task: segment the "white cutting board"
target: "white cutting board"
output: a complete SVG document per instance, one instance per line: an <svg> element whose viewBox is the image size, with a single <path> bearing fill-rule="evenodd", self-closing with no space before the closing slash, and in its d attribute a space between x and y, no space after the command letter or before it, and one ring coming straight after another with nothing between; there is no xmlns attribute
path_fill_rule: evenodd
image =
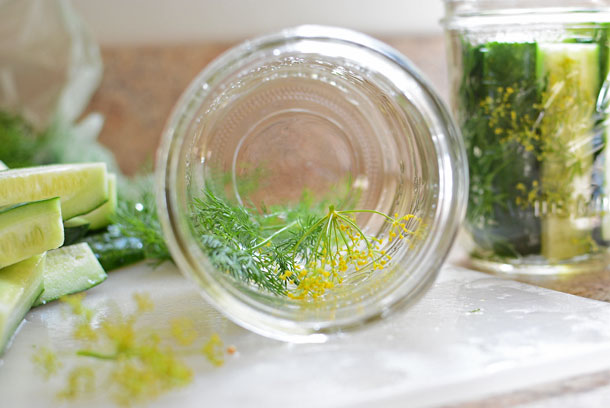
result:
<svg viewBox="0 0 610 408"><path fill-rule="evenodd" d="M225 343L234 345L239 352L229 356L222 367L213 367L203 358L188 359L195 372L195 379L191 385L160 397L150 406L195 407L351 407L355 406L420 407L474 399L554 380L610 368L610 304L577 297L450 266L445 266L435 285L416 306L372 327L332 339L324 345L295 345L269 340L237 327L208 306L171 264L154 269L141 265L112 272L108 280L88 293L86 303L103 315L114 313L117 304L124 312L133 308L132 293L147 292L152 296L156 307L149 317L148 325L162 325L176 317L187 316L197 322L202 334L218 332ZM68 405L53 397L64 382L65 376L47 382L41 378L31 361L36 347L71 348L73 322L65 311L66 305L50 304L30 312L8 351L0 362L0 407L29 407L84 406L84 401ZM109 398L103 395L85 403L87 407L114 406ZM77 360L84 357L66 357Z"/></svg>

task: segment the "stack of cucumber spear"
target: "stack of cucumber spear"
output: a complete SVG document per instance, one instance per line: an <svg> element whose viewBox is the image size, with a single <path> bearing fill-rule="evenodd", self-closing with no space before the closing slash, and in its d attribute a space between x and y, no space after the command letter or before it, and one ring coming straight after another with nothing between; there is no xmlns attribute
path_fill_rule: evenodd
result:
<svg viewBox="0 0 610 408"><path fill-rule="evenodd" d="M63 296L88 289L104 281L107 275L88 245L83 242L75 244L86 232L107 226L116 208L116 176L108 172L105 163L62 164L15 169L8 169L0 161L0 356L30 308L55 300Z"/></svg>

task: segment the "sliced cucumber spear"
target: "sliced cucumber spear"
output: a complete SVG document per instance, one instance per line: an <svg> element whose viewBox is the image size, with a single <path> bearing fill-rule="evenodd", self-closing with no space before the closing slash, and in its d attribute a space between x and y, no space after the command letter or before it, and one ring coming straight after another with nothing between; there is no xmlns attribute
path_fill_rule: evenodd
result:
<svg viewBox="0 0 610 408"><path fill-rule="evenodd" d="M591 245L591 227L583 216L577 213L578 202L588 200L591 194L590 176L592 163L592 149L595 105L599 86L599 48L597 44L564 43L566 44L539 44L537 73L539 77L546 82L546 91L542 101L544 113L540 126L542 141L552 147L546 157L542 157L542 190L547 192L546 207L542 220L542 255L552 261L559 261L588 253Z"/></svg>
<svg viewBox="0 0 610 408"><path fill-rule="evenodd" d="M47 252L43 276L44 276L44 291L33 305L36 306L55 300L63 296L83 291L88 289L104 281L107 276L104 270L91 250L88 244L84 243L67 246Z"/></svg>
<svg viewBox="0 0 610 408"><path fill-rule="evenodd" d="M61 197L62 216L64 220L93 211L108 200L108 187L106 163L84 163L82 164L74 164L52 165L0 171L0 207L20 203L47 199L53 197Z"/></svg>
<svg viewBox="0 0 610 408"><path fill-rule="evenodd" d="M609 123L605 125L607 127L605 145L603 154L604 154L605 165L604 184L604 189L606 200L610 200L610 118L608 118ZM601 229L602 235L602 239L606 241L610 241L610 210L607 208L605 208L602 218L602 224Z"/></svg>
<svg viewBox="0 0 610 408"><path fill-rule="evenodd" d="M16 330L27 312L43 290L43 276L44 254L42 254L28 259L8 267L0 269L0 356L3 353L13 334Z"/></svg>
<svg viewBox="0 0 610 408"><path fill-rule="evenodd" d="M62 245L64 240L63 226L61 215L60 198L53 198L47 200L37 201L10 207L0 211L0 269Z"/></svg>
<svg viewBox="0 0 610 408"><path fill-rule="evenodd" d="M105 227L111 223L111 216L115 213L117 204L117 190L116 186L117 182L116 175L112 173L108 173L108 201L101 206L90 213L84 215L81 217L89 222L89 230L97 230Z"/></svg>

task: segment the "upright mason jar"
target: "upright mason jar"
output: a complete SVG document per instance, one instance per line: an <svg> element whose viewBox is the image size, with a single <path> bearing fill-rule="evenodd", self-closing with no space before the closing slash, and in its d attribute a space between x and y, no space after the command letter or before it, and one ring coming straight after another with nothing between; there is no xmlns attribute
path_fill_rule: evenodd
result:
<svg viewBox="0 0 610 408"><path fill-rule="evenodd" d="M610 131L608 103L608 74L610 66L610 15L607 1L489 0L446 0L446 16L444 23L448 47L452 107L465 141L469 163L470 187L466 224L474 242L471 257L474 266L492 271L524 273L555 273L604 268L610 237L609 191L610 185L610 149L607 142Z"/></svg>
<svg viewBox="0 0 610 408"><path fill-rule="evenodd" d="M157 201L163 230L174 260L182 272L198 285L207 300L235 322L258 333L278 339L303 342L323 341L327 334L354 327L387 315L399 306L412 303L431 285L451 246L465 211L467 184L466 158L459 132L439 98L407 59L381 42L349 30L315 26L303 26L248 41L226 52L202 71L178 101L164 131L157 164Z"/></svg>

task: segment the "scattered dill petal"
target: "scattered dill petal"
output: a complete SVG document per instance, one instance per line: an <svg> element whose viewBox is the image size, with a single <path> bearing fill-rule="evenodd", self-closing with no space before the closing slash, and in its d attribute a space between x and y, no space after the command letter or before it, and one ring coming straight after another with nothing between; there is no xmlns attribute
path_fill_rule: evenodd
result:
<svg viewBox="0 0 610 408"><path fill-rule="evenodd" d="M152 341L133 350L134 356L123 355L117 359L116 368L112 370L111 376L115 386L114 399L119 405L128 406L135 402L140 403L149 401L174 388L187 385L192 381L193 373L189 367L175 356L173 351L167 347L161 347L158 341Z"/></svg>
<svg viewBox="0 0 610 408"><path fill-rule="evenodd" d="M169 342L167 336L141 325L140 318L155 308L147 293L134 293L133 298L136 308L133 313L104 319L98 326L87 325L95 335L96 341L74 334L75 338L83 343L83 348L72 354L79 359L87 359L91 362L86 365L79 365L68 371L66 385L58 394L60 398L70 400L92 395L101 389L113 399L116 404L127 407L136 404L149 402L159 396L176 388L185 386L193 381L193 370L177 355L200 355L200 350L210 363L216 366L223 364L225 351L219 336L215 334L208 340L197 345L195 349L185 347L193 344L200 339L192 321L188 319L176 319L171 322L169 333L177 342ZM34 364L40 367L47 379L53 374L58 373L63 365L52 350L41 349L32 359ZM96 316L82 304L83 295L65 297L63 301L76 318L83 319L83 323L90 323ZM97 383L94 373L100 373Z"/></svg>
<svg viewBox="0 0 610 408"><path fill-rule="evenodd" d="M88 340L92 341L97 340L98 336L96 331L92 328L90 322L86 321L81 322L77 323L73 335L75 339L82 340Z"/></svg>
<svg viewBox="0 0 610 408"><path fill-rule="evenodd" d="M479 308L472 310L467 313L477 313L481 311L481 309Z"/></svg>
<svg viewBox="0 0 610 408"><path fill-rule="evenodd" d="M184 317L180 318L176 318L171 321L171 333L178 343L184 346L188 346L194 343L197 338L198 334L194 327L192 320Z"/></svg>
<svg viewBox="0 0 610 408"><path fill-rule="evenodd" d="M88 322L92 320L94 314L93 310L84 306L83 301L85 296L84 292L71 295L65 296L59 299L61 302L65 303L70 306L71 311L75 316L79 316L84 318Z"/></svg>
<svg viewBox="0 0 610 408"><path fill-rule="evenodd" d="M81 320L77 322L73 335L76 339L83 340L88 340L92 341L98 338L97 332L91 327L91 323L94 316L94 312L92 309L88 308L83 305L84 293L77 293L79 294L70 295L60 298L61 302L66 303L70 307L72 314L76 316Z"/></svg>
<svg viewBox="0 0 610 408"><path fill-rule="evenodd" d="M134 293L133 297L137 305L138 311L139 313L143 313L152 311L154 309L154 305L150 297L151 296L146 293Z"/></svg>
<svg viewBox="0 0 610 408"><path fill-rule="evenodd" d="M34 356L33 354L32 361L40 370L45 379L49 379L52 375L57 373L63 365L61 361L59 361L57 354L52 350L46 347L41 347Z"/></svg>
<svg viewBox="0 0 610 408"><path fill-rule="evenodd" d="M224 363L224 350L223 343L218 334L214 333L210 338L204 345L202 349L202 352L213 365L218 366L222 366Z"/></svg>
<svg viewBox="0 0 610 408"><path fill-rule="evenodd" d="M83 396L92 394L95 390L95 372L93 367L88 366L80 366L73 369L69 372L66 387L57 394L57 397L61 399L72 400L79 398Z"/></svg>

